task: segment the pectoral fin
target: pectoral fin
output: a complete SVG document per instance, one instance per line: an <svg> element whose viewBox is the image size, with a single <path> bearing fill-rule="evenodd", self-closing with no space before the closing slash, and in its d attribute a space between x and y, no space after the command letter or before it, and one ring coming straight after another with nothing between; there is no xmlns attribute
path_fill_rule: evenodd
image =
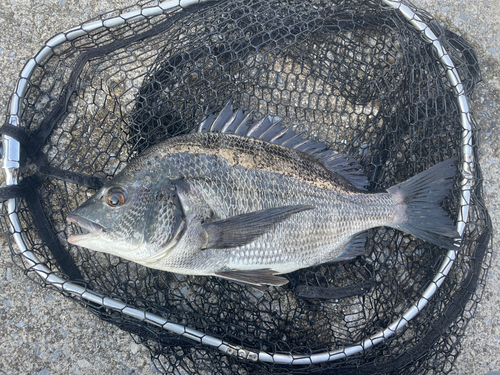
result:
<svg viewBox="0 0 500 375"><path fill-rule="evenodd" d="M304 211L314 209L314 206L308 205L293 205L267 209L240 215L224 220L201 225L207 234L207 242L203 249L211 248L212 249L223 249L244 246L270 230L274 225L283 221L292 215Z"/></svg>
<svg viewBox="0 0 500 375"><path fill-rule="evenodd" d="M287 284L289 280L283 277L278 276L274 275L275 271L268 269L260 269L258 270L233 270L215 273L215 275L229 280L251 285L253 286L260 287L264 285L281 286Z"/></svg>

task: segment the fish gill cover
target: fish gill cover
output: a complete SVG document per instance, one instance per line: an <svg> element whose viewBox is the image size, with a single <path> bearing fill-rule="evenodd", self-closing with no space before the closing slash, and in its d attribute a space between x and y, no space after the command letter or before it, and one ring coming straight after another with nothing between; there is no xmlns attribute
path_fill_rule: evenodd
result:
<svg viewBox="0 0 500 375"><path fill-rule="evenodd" d="M19 175L6 178L11 187L3 188L1 224L16 263L36 281L60 291L106 321L132 333L150 349L157 368L169 374L298 374L325 372L335 374L440 374L450 372L467 324L478 303L489 262L491 225L483 200L474 121L457 98L469 99L480 76L475 53L466 41L442 27L426 13L398 2L295 0L286 1L232 0L180 6L141 0L136 7L105 14L91 27L75 28L48 45L20 81L21 96L15 96L9 123L1 128L6 154L17 139L21 146ZM389 188L447 159L458 158L460 173L442 205L461 230L462 242L457 252L444 249L394 229L383 227L370 230L365 243L366 257L299 270L283 276L290 281L284 286L257 289L215 277L180 275L149 268L109 255L68 244L67 237L80 232L77 227L64 219L133 158L160 141L193 131L204 117L218 112L229 102L249 113L256 122L267 115L281 117L283 126L306 138L351 156L360 163L368 179L370 192ZM440 46L447 52L451 66L441 63ZM143 8L142 16L131 17L129 11Z"/></svg>

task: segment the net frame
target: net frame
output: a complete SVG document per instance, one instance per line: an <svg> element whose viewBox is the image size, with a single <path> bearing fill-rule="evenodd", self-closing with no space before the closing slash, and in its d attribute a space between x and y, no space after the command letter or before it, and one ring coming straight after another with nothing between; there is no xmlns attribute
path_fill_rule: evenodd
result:
<svg viewBox="0 0 500 375"><path fill-rule="evenodd" d="M36 254L28 249L22 235L20 220L17 215L16 200L11 199L6 202L11 226L10 230L23 258L30 268L36 272L44 282L75 296L109 309L117 311L126 316L161 327L166 330L202 344L215 347L224 353L253 361L258 361L292 365L307 365L339 360L354 355L382 342L402 329L427 305L427 301L435 294L452 268L456 255L456 250L449 250L434 277L419 299L397 319L382 330L353 345L311 355L258 352L230 343L180 324L173 323L162 317L129 305L119 300L102 295L60 277L39 259ZM461 113L460 120L462 128L462 173L460 207L457 223L457 230L461 236L469 218L470 196L474 178L473 170L474 160L472 141L472 118L464 88L452 60L431 29L423 20L406 5L398 1L380 0L381 4L399 12L413 28L419 32L422 39L432 47L436 57L445 70L449 82L453 88L456 100ZM10 104L10 125L20 126L19 118L22 101L26 92L28 82L37 64L40 64L50 56L54 48L67 41L75 39L102 28L111 28L160 14L175 7L185 7L201 2L195 0L166 1L152 7L147 7L105 20L88 23L71 29L52 38L40 52L28 62L22 72ZM19 181L19 173L21 148L19 142L8 136L3 136L4 157L3 162L7 186L17 185Z"/></svg>

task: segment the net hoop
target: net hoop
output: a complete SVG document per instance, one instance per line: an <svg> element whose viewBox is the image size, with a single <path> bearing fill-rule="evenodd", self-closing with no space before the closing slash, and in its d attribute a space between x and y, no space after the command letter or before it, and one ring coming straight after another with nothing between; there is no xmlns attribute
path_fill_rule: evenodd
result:
<svg viewBox="0 0 500 375"><path fill-rule="evenodd" d="M399 332L423 309L442 284L454 264L457 248L447 252L437 272L418 300L414 301L403 314L384 329L352 345L311 355L299 354L270 353L241 347L181 324L172 323L167 319L90 290L58 276L48 267L26 246L26 241L22 238L20 221L17 215L16 199L9 199L6 203L11 227L9 229L25 262L46 283L64 292L138 320L157 326L198 343L217 348L222 352L246 360L291 365L308 365L340 360L367 350ZM380 4L399 13L414 30L418 31L422 39L431 46L439 62L446 72L447 79L453 88L458 107L461 112L460 120L462 128L461 155L461 169L462 176L460 206L457 221L457 230L461 236L469 217L471 188L473 187L474 159L472 144L472 127L473 121L465 91L457 71L450 57L429 26L414 12L406 5L399 1L380 0ZM22 71L10 104L10 117L8 123L14 126L20 126L19 116L22 102L28 86L28 81L38 64L51 56L53 48L67 41L78 38L96 30L115 27L161 14L176 7L182 8L204 1L188 0L162 2L155 6L147 7L104 20L84 24L73 28L50 39L34 58L29 60ZM4 149L3 166L7 186L17 185L19 181L19 163L21 150L19 142L8 136L4 135L2 140Z"/></svg>

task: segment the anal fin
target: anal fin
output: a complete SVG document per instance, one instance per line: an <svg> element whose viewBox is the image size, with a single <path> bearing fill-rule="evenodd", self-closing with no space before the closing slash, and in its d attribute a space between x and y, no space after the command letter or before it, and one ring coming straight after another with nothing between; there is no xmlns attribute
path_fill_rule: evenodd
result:
<svg viewBox="0 0 500 375"><path fill-rule="evenodd" d="M366 251L365 246L368 234L368 231L364 231L354 236L347 246L336 258L332 259L329 263L334 263L349 260L361 255L365 255Z"/></svg>

